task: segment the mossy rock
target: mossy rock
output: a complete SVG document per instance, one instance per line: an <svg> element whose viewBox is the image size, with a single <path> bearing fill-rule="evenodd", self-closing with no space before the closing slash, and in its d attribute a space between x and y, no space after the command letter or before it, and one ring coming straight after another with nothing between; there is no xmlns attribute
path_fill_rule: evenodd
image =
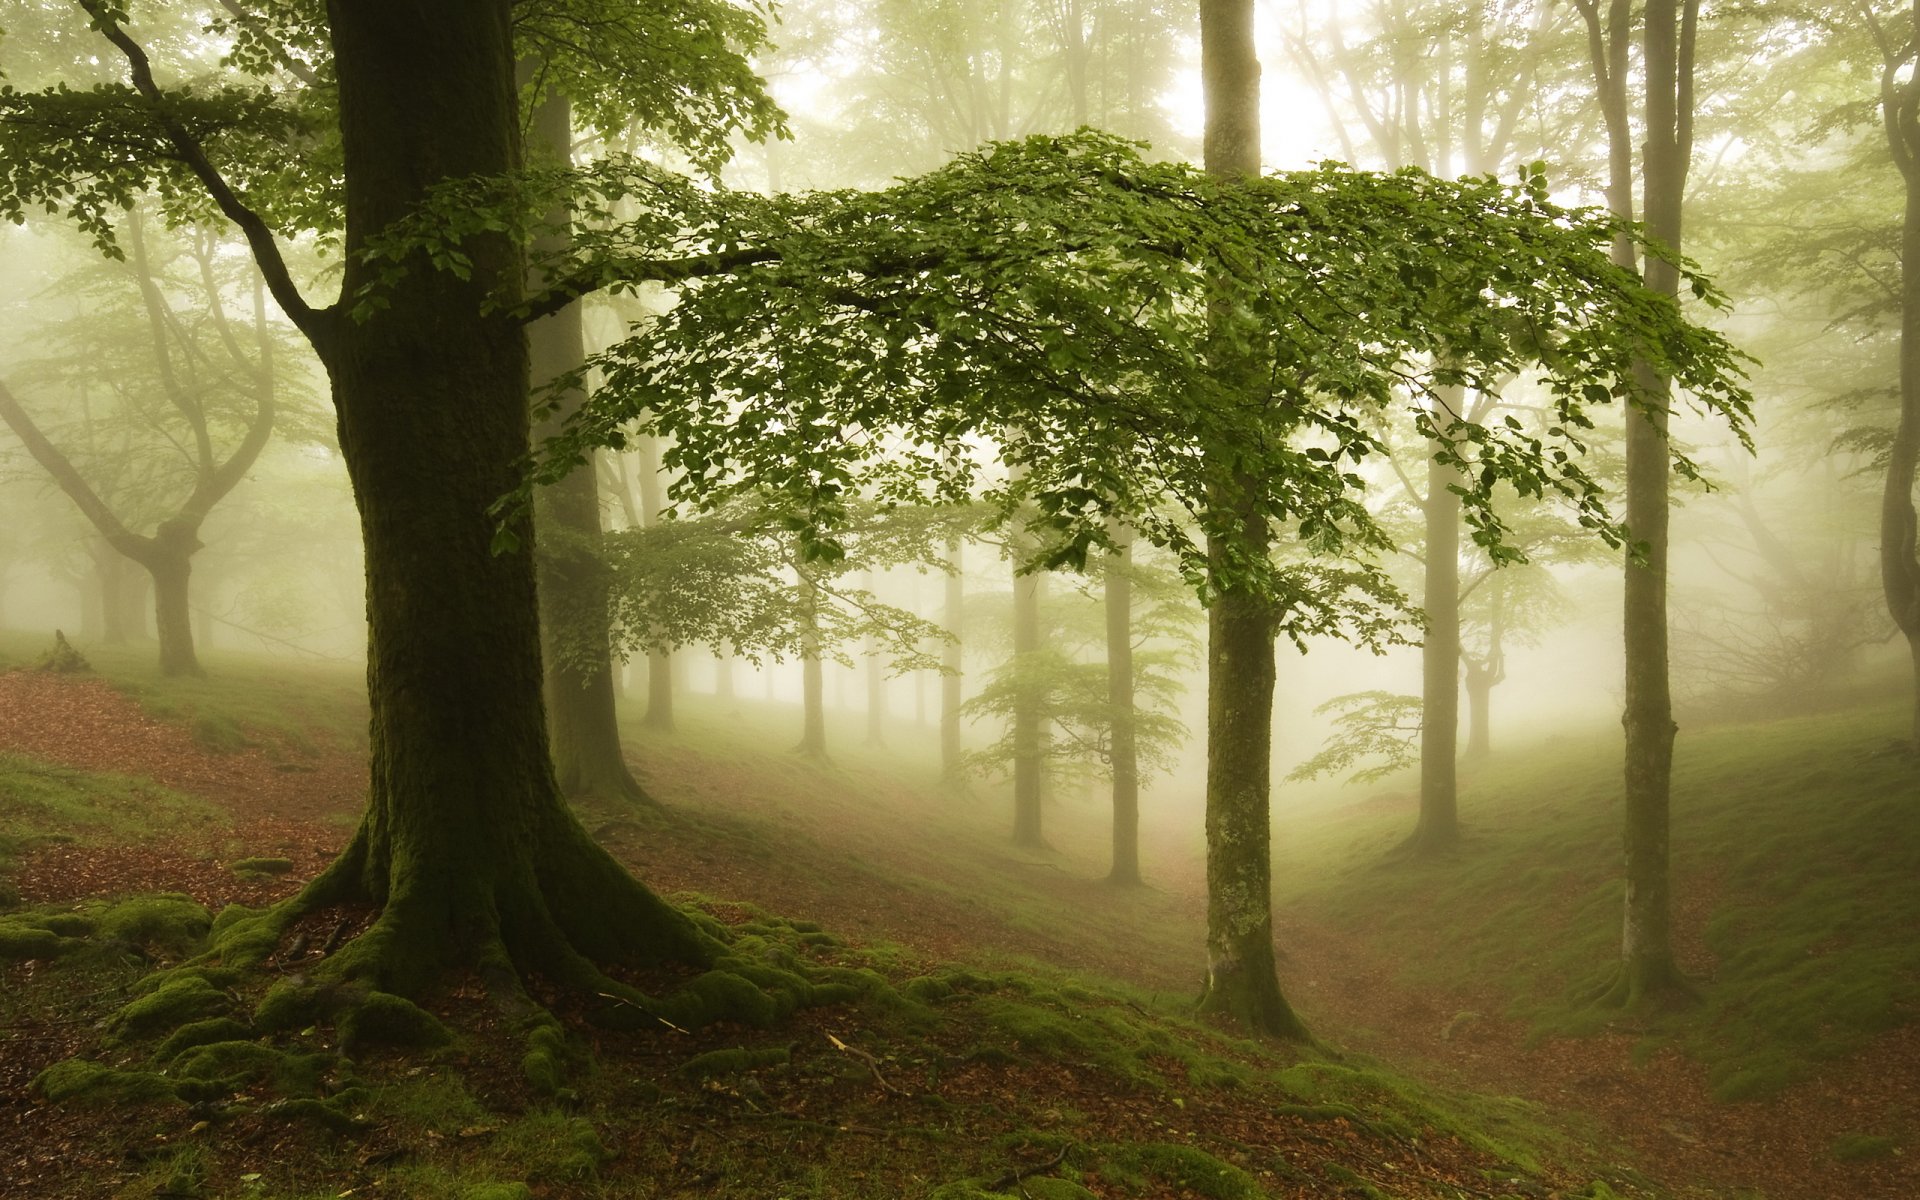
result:
<svg viewBox="0 0 1920 1200"><path fill-rule="evenodd" d="M522 1059L522 1070L532 1087L543 1096L556 1097L566 1093L566 1081L572 1058L567 1046L564 1031L556 1021L547 1018L536 1021L527 1034L528 1049Z"/></svg>
<svg viewBox="0 0 1920 1200"><path fill-rule="evenodd" d="M92 917L82 912L59 912L32 915L29 923L69 938L87 938L95 932L98 922Z"/></svg>
<svg viewBox="0 0 1920 1200"><path fill-rule="evenodd" d="M526 1183L484 1183L471 1185L460 1193L460 1200L534 1200L534 1194Z"/></svg>
<svg viewBox="0 0 1920 1200"><path fill-rule="evenodd" d="M256 1027L265 1032L280 1032L294 1030L319 1023L328 1017L345 1002L344 989L337 985L309 983L296 977L282 980L271 987L255 1008L252 1019Z"/></svg>
<svg viewBox="0 0 1920 1200"><path fill-rule="evenodd" d="M21 961L28 960L50 960L70 952L83 944L77 940L63 937L53 931L20 921L0 920L0 959Z"/></svg>
<svg viewBox="0 0 1920 1200"><path fill-rule="evenodd" d="M134 898L113 903L98 916L97 931L100 936L176 956L182 956L202 949L211 927L212 918L206 909L187 896L176 894L159 894Z"/></svg>
<svg viewBox="0 0 1920 1200"><path fill-rule="evenodd" d="M154 1061L167 1064L187 1051L215 1043L250 1040L253 1035L252 1029L243 1023L228 1017L217 1017L199 1021L191 1022L177 1029L164 1040L154 1052Z"/></svg>
<svg viewBox="0 0 1920 1200"><path fill-rule="evenodd" d="M371 1126L370 1122L347 1112L345 1106L351 1097L344 1093L332 1099L296 1098L277 1101L260 1110L263 1117L280 1121L309 1123L336 1133L351 1133L363 1131Z"/></svg>
<svg viewBox="0 0 1920 1200"><path fill-rule="evenodd" d="M116 1035L123 1040L139 1039L174 1030L194 1022L230 1014L233 1002L227 995L195 973L172 977L149 993L132 1001L120 1010L113 1020Z"/></svg>
<svg viewBox="0 0 1920 1200"><path fill-rule="evenodd" d="M337 1021L342 1046L350 1052L369 1046L382 1046L426 1049L444 1045L452 1041L452 1033L435 1017L404 997L372 990L347 1006Z"/></svg>
<svg viewBox="0 0 1920 1200"><path fill-rule="evenodd" d="M777 1066L785 1066L791 1061L791 1052L789 1047L750 1048L741 1047L716 1050L700 1054L682 1064L677 1071L684 1077L696 1080L719 1078Z"/></svg>
<svg viewBox="0 0 1920 1200"><path fill-rule="evenodd" d="M90 1104L117 1105L149 1103L177 1100L178 1094L175 1082L155 1073L117 1070L89 1060L69 1059L49 1067L32 1081L30 1089L51 1102L77 1101Z"/></svg>
<svg viewBox="0 0 1920 1200"><path fill-rule="evenodd" d="M930 1194L929 1200L1006 1200L1007 1196L1027 1197L1031 1200L1098 1200L1098 1195L1075 1181L1048 1175L1034 1175L1008 1186L1005 1191L989 1191L982 1182L974 1180L959 1181L943 1185Z"/></svg>
<svg viewBox="0 0 1920 1200"><path fill-rule="evenodd" d="M295 865L291 859L280 857L247 857L228 864L228 870L243 878L255 878L284 875L291 872Z"/></svg>
<svg viewBox="0 0 1920 1200"><path fill-rule="evenodd" d="M1192 1146L1173 1143L1135 1143L1115 1151L1115 1160L1155 1180L1172 1184L1213 1200L1263 1200L1264 1194L1253 1177L1243 1170Z"/></svg>
<svg viewBox="0 0 1920 1200"><path fill-rule="evenodd" d="M211 1043L188 1050L174 1062L170 1072L178 1078L221 1084L228 1092L250 1083L270 1080L276 1091L291 1097L310 1095L320 1090L321 1081L337 1059L330 1055L293 1053L249 1040L231 1040Z"/></svg>
<svg viewBox="0 0 1920 1200"><path fill-rule="evenodd" d="M770 1028L778 1019L780 1006L775 999L749 980L732 971L714 970L699 976L656 1008L659 1016L683 1028L697 1028L724 1020L731 1020L757 1028Z"/></svg>

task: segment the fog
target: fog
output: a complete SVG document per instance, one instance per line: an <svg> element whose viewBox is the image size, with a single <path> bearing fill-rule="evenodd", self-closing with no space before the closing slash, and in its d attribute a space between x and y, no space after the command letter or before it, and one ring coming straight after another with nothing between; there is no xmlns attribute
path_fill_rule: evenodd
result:
<svg viewBox="0 0 1920 1200"><path fill-rule="evenodd" d="M1 1074L0 1194L261 1195L789 1195L1211 1195L1912 1196L1920 760L1920 379L1918 7L1515 0L898 0L406 6L0 4L0 1020L36 1047ZM193 1105L129 1134L204 1154L59 1161L42 1129L74 1062L110 1059L135 1098ZM298 1099L336 1142L243 1172L241 1133ZM906 1101L973 1114L930 1135L931 1167L895 1153ZM400 1111L424 1049L458 1119ZM135 976L153 968L198 999L149 1019ZM742 1129L790 1125L790 1161ZM571 1166L513 1157L573 1140Z"/></svg>

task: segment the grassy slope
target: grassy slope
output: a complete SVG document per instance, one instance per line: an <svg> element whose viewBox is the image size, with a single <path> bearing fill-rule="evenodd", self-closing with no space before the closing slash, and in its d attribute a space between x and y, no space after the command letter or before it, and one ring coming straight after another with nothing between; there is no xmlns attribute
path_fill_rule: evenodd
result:
<svg viewBox="0 0 1920 1200"><path fill-rule="evenodd" d="M1675 855L1683 886L1683 925L1702 934L1682 952L1708 983L1701 1011L1646 1028L1649 1043L1674 1040L1709 1063L1720 1094L1733 1099L1782 1086L1915 1014L1920 958L1910 932L1920 926L1920 835L1912 818L1920 783L1912 762L1885 752L1901 716L1891 704L1822 717L1683 733L1676 784ZM1191 916L1156 892L1117 897L1089 881L1100 855L1097 806L1055 823L1062 854L1049 863L1007 853L991 812L889 779L896 772L926 778L925 763L883 753L841 749L835 767L819 768L782 756L789 714L779 707L744 704L745 719L694 701L678 736L642 738L642 763L679 810L669 842L708 847L716 860L744 862L743 878L779 868L799 895L898 892L972 914L970 935L984 944L996 927L1021 934L1028 954L1155 982L1180 980L1192 961ZM1467 779L1465 813L1474 833L1462 854L1449 861L1381 869L1379 857L1404 832L1408 815L1360 806L1283 816L1282 901L1349 928L1382 955L1403 963L1407 983L1498 996L1545 1031L1576 1031L1601 1019L1573 1002L1609 962L1617 926L1617 738L1561 739L1501 758ZM1206 1048L1174 1016L1182 991L1126 991L1049 971L1001 972L984 992L958 988L949 1062L999 1042L1014 1058L1083 1063L1102 1071L1164 1038L1237 1070L1147 1083L1128 1071L1113 1077L1164 1108L1174 1095L1212 1110L1222 1088L1267 1106L1319 1103L1288 1068ZM237 661L209 683L137 680L163 709L265 716L270 731L314 720L334 736L364 722L351 671L318 670L290 685ZM1553 1140L1525 1110L1445 1100L1443 1124L1498 1145L1500 1157L1524 1162ZM1104 1115L1081 1113L1069 1167L1119 1188L1127 1170L1118 1142L1099 1142ZM1368 1126L1433 1125L1404 1082L1369 1067L1363 1091L1384 1107ZM860 829L861 811L905 806L930 849L962 869L944 873L892 843L899 825ZM1046 1127L1052 1109L1012 1106L989 1142ZM868 1026L895 1059L910 1061L919 1035L910 1027ZM882 948L872 966L904 986L914 957ZM901 1164L883 1155L869 1163L878 1178L900 1183ZM821 1174L811 1194L867 1194L846 1184ZM609 831L628 825L645 842L647 822L599 813ZM955 1179L984 1142L956 1158L932 1155ZM1159 1024L1151 1034L1114 1029L1145 1011ZM1090 1026L1060 1016L1078 1009L1105 1014ZM1229 1167L1247 1147L1212 1143Z"/></svg>
<svg viewBox="0 0 1920 1200"><path fill-rule="evenodd" d="M54 1132L99 1147L85 1195L334 1196L347 1184L450 1199L528 1194L488 1183L530 1181L540 1195L969 1196L1010 1169L1066 1152L1053 1169L1006 1187L1036 1196L1213 1196L1611 1195L1597 1177L1631 1188L1631 1177L1593 1163L1537 1111L1516 1102L1441 1095L1363 1059L1270 1051L1192 1023L1183 997L1047 969L966 968L882 942L862 948L806 936L794 948L872 978L864 1001L810 1011L764 1032L725 1026L675 1039L595 1039L596 1069L580 1079L579 1095L560 1107L533 1101L517 1071L519 1045L482 1012L468 1011L475 1033L436 1055L427 1077L413 1059L370 1052L327 1076L334 1088L352 1071L368 1130L350 1140L270 1118L272 1090L256 1079L213 1107L138 1102L106 1119L82 1106L63 1105ZM752 862L788 859L809 801L829 792L854 806L918 798L947 857L1005 856L974 810L881 781L885 757L823 769L765 754L768 732L725 719L646 748L720 789L738 785L720 769L754 757L750 781L789 813L694 812L698 794L682 795L676 836ZM227 661L210 681L160 681L139 664L96 653L96 663L154 711L192 722L210 713L230 718L243 738L280 737L312 719L331 737L361 717L348 673L319 671L289 682L282 669ZM79 922L63 916L59 969L6 967L4 1017L32 1037L79 1029L123 1003L138 971L119 964L120 940L92 954L65 940ZM153 833L113 822L136 783L17 762L21 777L59 780L51 798L13 809L15 834L63 828L114 842ZM1126 905L1093 905L1062 915L1057 868L1021 861L988 885L1007 920L1083 941L1096 917L1125 950ZM857 866L842 849L821 849L818 886L858 892L863 878L941 903L978 904L980 890L949 878L922 883L904 863ZM152 1066L152 1047L140 1041L89 1051L130 1070ZM326 1028L298 1030L282 1051L312 1051L333 1040ZM449 1017L475 998L458 992L435 1003ZM16 912L6 922L27 929L48 918ZM1162 922L1143 932L1156 947L1171 940ZM227 993L243 1018L249 995Z"/></svg>
<svg viewBox="0 0 1920 1200"><path fill-rule="evenodd" d="M1920 1012L1920 764L1890 747L1906 715L1900 704L1883 702L1828 715L1685 731L1680 738L1674 784L1673 840L1683 964L1703 983L1701 1008L1647 1024L1648 1043L1674 1039L1708 1065L1716 1096L1727 1101L1774 1092ZM1616 952L1620 908L1618 738L1557 739L1496 760L1469 777L1462 812L1471 832L1461 853L1438 862L1382 864L1382 855L1407 828L1406 814L1353 811L1290 838L1278 874L1293 886L1282 900L1363 936L1388 958L1404 964L1404 982L1470 994L1493 993L1543 1032L1578 1032L1612 1019L1580 1003L1603 979Z"/></svg>

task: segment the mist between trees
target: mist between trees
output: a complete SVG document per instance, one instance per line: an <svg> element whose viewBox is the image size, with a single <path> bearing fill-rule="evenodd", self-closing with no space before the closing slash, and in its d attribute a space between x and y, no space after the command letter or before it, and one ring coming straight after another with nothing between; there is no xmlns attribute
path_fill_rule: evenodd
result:
<svg viewBox="0 0 1920 1200"><path fill-rule="evenodd" d="M1310 1039L1275 980L1270 835L1296 812L1385 790L1409 797L1405 857L1460 853L1462 779L1521 739L1625 716L1624 943L1596 1004L1691 1003L1672 951L1668 811L1676 726L1825 710L1880 686L1911 687L1920 748L1920 562L1914 546L1920 348L1903 335L1920 296L1901 268L1920 247L1913 13L1897 5L1372 4L1112 3L782 5L565 3L155 5L86 0L3 9L0 210L6 214L0 618L90 644L150 640L166 674L219 672L207 649L366 661L372 714L369 810L342 858L298 895L219 934L227 964L262 963L305 914L356 903L378 914L324 974L415 997L472 968L530 1012L532 979L590 999L594 1020L674 1023L695 1008L622 981L635 962L731 970L726 939L657 897L594 842L568 801L658 806L622 752L620 710L672 731L685 698L790 709L793 751L823 764L858 747L924 743L951 804L991 806L1016 845L1044 853L1054 820L1112 822L1111 881L1141 884L1140 833L1205 841L1209 892L1202 1008L1257 1034Z"/></svg>

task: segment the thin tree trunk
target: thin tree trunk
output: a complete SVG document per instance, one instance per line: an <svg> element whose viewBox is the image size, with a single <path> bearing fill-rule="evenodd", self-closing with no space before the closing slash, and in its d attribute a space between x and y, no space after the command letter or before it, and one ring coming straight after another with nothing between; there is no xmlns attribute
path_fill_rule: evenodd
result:
<svg viewBox="0 0 1920 1200"><path fill-rule="evenodd" d="M875 639L868 639L865 649L864 662L866 686L866 745L872 748L883 748L885 744L885 724L887 700L885 667L879 642Z"/></svg>
<svg viewBox="0 0 1920 1200"><path fill-rule="evenodd" d="M794 751L821 760L827 759L824 706L825 682L817 614L819 591L811 577L802 569L798 583L802 629L802 695L803 723L802 736Z"/></svg>
<svg viewBox="0 0 1920 1200"><path fill-rule="evenodd" d="M674 655L670 650L656 649L648 654L648 705L642 723L655 730L670 731L674 728L674 704L675 672ZM655 439L643 438L640 442L640 462L638 466L642 520L649 529L660 522L665 503L661 472L660 448Z"/></svg>
<svg viewBox="0 0 1920 1200"><path fill-rule="evenodd" d="M617 717L614 670L610 646L608 586L600 553L602 532L598 467L593 461L539 492L536 505L537 564L543 640L544 688L550 743L558 786L569 799L592 795L652 803L625 762ZM537 387L581 366L586 356L582 308L578 302L533 324L527 329L531 377ZM551 92L535 107L529 135L541 156L559 163L569 162L572 130L570 104L565 96ZM536 442L556 434L585 398L577 387L563 395L535 431ZM552 237L540 250L563 250L565 237ZM524 75L539 64L523 64Z"/></svg>
<svg viewBox="0 0 1920 1200"><path fill-rule="evenodd" d="M1468 737L1464 757L1468 762L1479 762L1490 755L1490 696L1493 683L1490 673L1476 667L1469 667L1465 679L1465 689L1468 701Z"/></svg>
<svg viewBox="0 0 1920 1200"><path fill-rule="evenodd" d="M1043 848L1046 844L1042 829L1043 780L1045 764L1044 698L1031 684L1031 672L1026 670L1041 649L1041 627L1040 610L1044 587L1044 574L1038 571L1015 574L1013 585L1014 609L1013 651L1016 671L1021 673L1023 683L1013 711L1014 809L1013 841L1018 845Z"/></svg>
<svg viewBox="0 0 1920 1200"><path fill-rule="evenodd" d="M1140 884L1138 778L1133 659L1131 530L1122 524L1113 530L1117 549L1104 566L1103 586L1108 674L1108 704L1111 715L1110 748L1112 819L1112 856L1108 882L1126 886Z"/></svg>
<svg viewBox="0 0 1920 1200"><path fill-rule="evenodd" d="M1422 705L1419 819L1416 828L1403 848L1419 855L1440 852L1455 846L1459 837L1457 777L1460 639L1459 612L1459 578L1460 498L1450 487L1459 482L1458 468L1439 461L1440 443L1430 446L1427 493L1423 507L1425 556L1423 605L1427 620L1422 652ZM1460 389L1454 389L1454 411L1462 412Z"/></svg>
<svg viewBox="0 0 1920 1200"><path fill-rule="evenodd" d="M963 573L962 544L959 538L949 539L947 550L949 568L944 581L943 626L950 637L943 647L940 703L941 778L950 784L961 778L962 745L960 707L963 701L963 645L959 639L964 615L965 582Z"/></svg>
<svg viewBox="0 0 1920 1200"><path fill-rule="evenodd" d="M1206 983L1200 1006L1206 1011L1227 1014L1252 1031L1295 1041L1310 1037L1280 992L1276 972L1272 922L1269 794L1276 628L1274 611L1263 597L1222 577L1229 549L1214 539L1208 547L1214 585L1208 632L1208 748L1206 806L1208 906ZM1248 178L1260 172L1259 65L1255 52L1253 0L1201 0L1201 56L1206 109L1205 166L1210 173ZM1264 518L1241 501L1245 484L1229 447L1209 448L1217 484L1209 501L1239 523L1256 554L1268 544ZM1243 364L1221 362L1214 368L1247 377Z"/></svg>
<svg viewBox="0 0 1920 1200"><path fill-rule="evenodd" d="M1907 641L1913 665L1914 704L1910 732L1910 746L1920 754L1920 527L1915 504L1916 473L1920 471L1920 164L1913 156L1920 153L1920 124L1906 107L1904 137L1906 157L1900 159L1907 191L1903 228L1902 327L1900 355L1901 411L1890 448L1882 499L1880 557L1883 590L1891 616ZM1913 79L1906 86L1920 90L1920 79Z"/></svg>
<svg viewBox="0 0 1920 1200"><path fill-rule="evenodd" d="M1669 507L1668 382L1643 363L1635 365L1634 382L1643 399L1626 416L1626 521L1636 546L1626 561L1623 621L1625 661L1625 750L1623 824L1625 896L1620 970L1599 999L1613 1005L1680 1001L1692 995L1674 960L1671 937L1670 798L1675 733L1669 682L1667 593ZM1693 49L1698 0L1649 0L1643 18L1646 128L1643 167L1644 205L1648 230L1674 251L1681 247L1682 208L1691 153ZM1612 0L1603 31L1596 0L1580 0L1609 136L1609 203L1616 215L1632 218L1631 147L1627 95L1631 9L1625 0ZM1677 268L1650 256L1643 268L1648 288L1678 297ZM1618 264L1634 267L1634 249L1622 239L1613 248Z"/></svg>

